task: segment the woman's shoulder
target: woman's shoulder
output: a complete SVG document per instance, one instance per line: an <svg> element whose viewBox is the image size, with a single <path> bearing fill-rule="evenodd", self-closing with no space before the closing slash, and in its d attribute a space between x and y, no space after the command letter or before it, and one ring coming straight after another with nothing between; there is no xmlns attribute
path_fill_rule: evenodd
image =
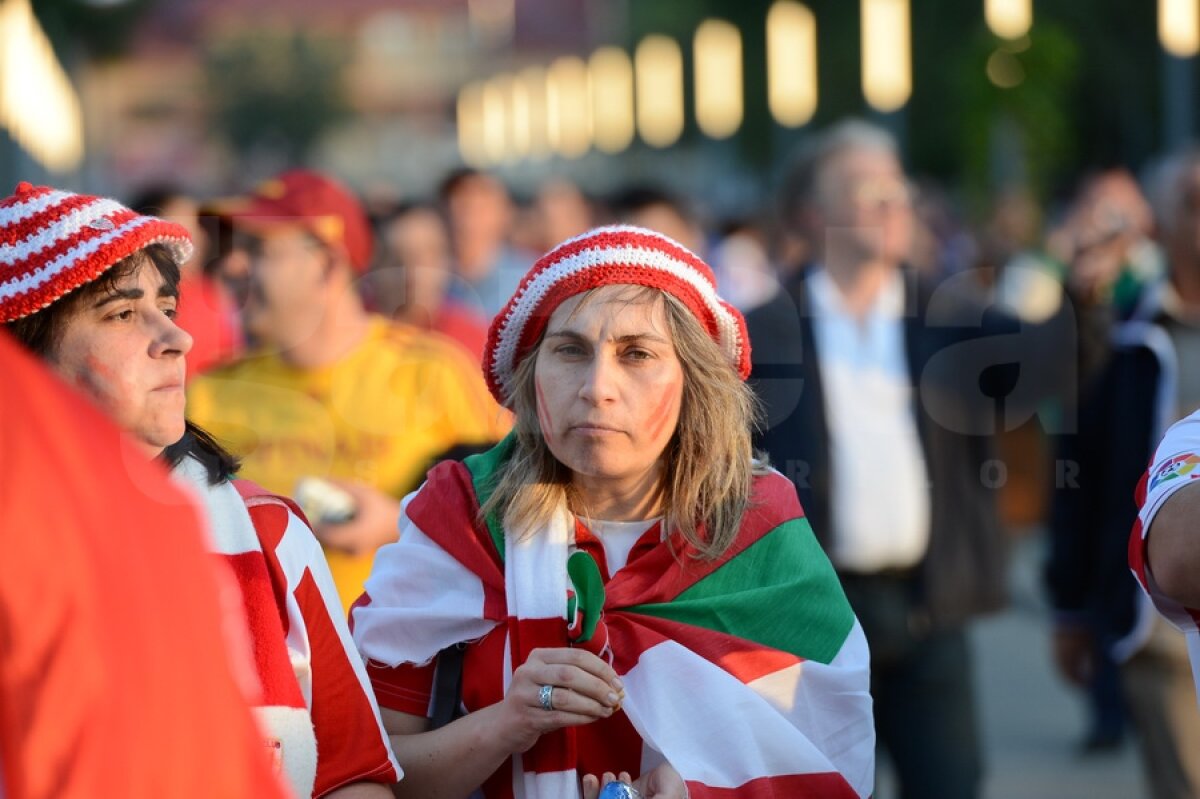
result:
<svg viewBox="0 0 1200 799"><path fill-rule="evenodd" d="M787 477L769 466L756 466L753 476L747 511L747 515L755 519L757 524L766 524L772 527L791 521L801 519L805 516L794 485Z"/></svg>

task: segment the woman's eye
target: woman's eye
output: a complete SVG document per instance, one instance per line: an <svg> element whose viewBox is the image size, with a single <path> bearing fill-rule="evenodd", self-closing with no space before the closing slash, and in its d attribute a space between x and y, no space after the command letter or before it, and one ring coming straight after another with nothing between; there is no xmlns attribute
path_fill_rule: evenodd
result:
<svg viewBox="0 0 1200 799"><path fill-rule="evenodd" d="M575 357L583 354L583 349L577 345L571 344L562 345L556 349L556 353L568 357Z"/></svg>
<svg viewBox="0 0 1200 799"><path fill-rule="evenodd" d="M632 349L626 351L625 356L633 360L647 360L653 358L653 353L643 349Z"/></svg>

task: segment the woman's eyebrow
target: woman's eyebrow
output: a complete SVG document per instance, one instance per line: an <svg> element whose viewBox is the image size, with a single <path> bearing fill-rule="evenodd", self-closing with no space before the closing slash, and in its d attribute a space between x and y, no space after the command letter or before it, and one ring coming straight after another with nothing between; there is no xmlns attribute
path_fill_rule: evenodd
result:
<svg viewBox="0 0 1200 799"><path fill-rule="evenodd" d="M629 333L611 337L607 340L619 343L628 343L634 341L652 341L664 344L670 343L666 338L654 332L645 332ZM566 338L579 341L589 341L588 337L577 331L569 329L563 329L547 332L545 339L556 338Z"/></svg>
<svg viewBox="0 0 1200 799"><path fill-rule="evenodd" d="M93 308L100 308L110 303L122 300L135 300L144 297L144 291L140 288L129 288L127 289L115 289L105 293L105 295L93 305Z"/></svg>

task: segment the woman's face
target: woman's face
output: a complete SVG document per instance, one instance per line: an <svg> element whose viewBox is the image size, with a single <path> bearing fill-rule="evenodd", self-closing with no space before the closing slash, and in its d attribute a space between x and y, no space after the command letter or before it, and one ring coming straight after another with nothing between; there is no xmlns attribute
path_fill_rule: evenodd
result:
<svg viewBox="0 0 1200 799"><path fill-rule="evenodd" d="M114 284L114 293L101 292L80 299L64 319L61 338L48 358L56 372L90 396L153 457L183 436L185 425L184 367L186 354L192 346L192 337L173 323L178 298L168 288L157 270L148 260Z"/></svg>
<svg viewBox="0 0 1200 799"><path fill-rule="evenodd" d="M610 286L566 300L551 314L543 340L536 354L535 375L538 417L547 445L557 459L572 470L576 487L586 495L589 489L602 490L609 495L648 496L656 490L661 478L661 457L676 428L680 412L684 375L668 327L665 305L660 297L644 298L641 288L626 286Z"/></svg>

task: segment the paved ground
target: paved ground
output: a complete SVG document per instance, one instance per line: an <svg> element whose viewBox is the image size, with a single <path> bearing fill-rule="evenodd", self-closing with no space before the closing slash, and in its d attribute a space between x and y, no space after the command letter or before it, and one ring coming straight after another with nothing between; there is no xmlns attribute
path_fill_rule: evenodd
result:
<svg viewBox="0 0 1200 799"><path fill-rule="evenodd" d="M978 623L972 631L988 768L984 799L1147 799L1139 764L1132 742L1117 752L1100 756L1081 756L1077 746L1084 727L1084 707L1078 695L1057 678L1052 665L1047 633L1046 612L1038 584L1039 540L1032 538L1021 541L1015 553L1013 565L1014 603L1008 611ZM896 794L886 772L881 775L875 799L895 799Z"/></svg>

